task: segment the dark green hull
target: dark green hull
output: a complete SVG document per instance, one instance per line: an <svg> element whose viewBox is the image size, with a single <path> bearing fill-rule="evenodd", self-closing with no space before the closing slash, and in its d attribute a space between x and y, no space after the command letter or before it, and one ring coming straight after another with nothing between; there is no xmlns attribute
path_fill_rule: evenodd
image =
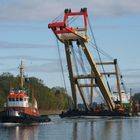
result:
<svg viewBox="0 0 140 140"><path fill-rule="evenodd" d="M35 116L24 113L23 112L19 114L21 115L17 116L8 116L6 112L7 111L4 111L0 112L0 122L3 123L38 123L49 122L52 120L46 115Z"/></svg>
<svg viewBox="0 0 140 140"><path fill-rule="evenodd" d="M129 113L129 112L122 113L117 111L108 111L106 110L98 112L92 111L84 111L74 110L70 110L68 111L63 113L63 112L59 115L61 118L68 117L73 117L88 116L130 116Z"/></svg>

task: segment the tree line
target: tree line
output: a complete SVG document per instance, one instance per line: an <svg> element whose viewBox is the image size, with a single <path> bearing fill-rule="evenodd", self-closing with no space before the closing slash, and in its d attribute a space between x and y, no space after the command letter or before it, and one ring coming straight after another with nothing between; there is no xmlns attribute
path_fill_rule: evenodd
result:
<svg viewBox="0 0 140 140"><path fill-rule="evenodd" d="M30 97L34 96L36 99L38 104L38 108L42 110L64 110L70 107L72 103L72 101L71 97L67 95L64 88L60 87L56 87L50 88L45 85L44 84L42 80L35 77L28 77L30 78L25 78L24 85L25 90L26 88L27 93ZM5 101L6 101L7 94L9 94L9 92L10 88L15 88L13 89L20 88L20 77L19 75L15 76L10 73L4 73L0 75L0 107L2 110Z"/></svg>
<svg viewBox="0 0 140 140"><path fill-rule="evenodd" d="M138 101L140 105L140 93L135 93L133 96L133 101Z"/></svg>

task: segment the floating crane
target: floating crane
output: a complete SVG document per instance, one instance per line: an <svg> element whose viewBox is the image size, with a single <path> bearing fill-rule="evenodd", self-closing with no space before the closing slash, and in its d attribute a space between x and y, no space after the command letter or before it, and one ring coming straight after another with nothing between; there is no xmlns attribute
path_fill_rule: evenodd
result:
<svg viewBox="0 0 140 140"><path fill-rule="evenodd" d="M87 44L90 42L90 38L88 36L88 17L87 8L81 8L80 12L72 12L71 9L65 9L64 14L64 18L62 22L55 22L48 24L48 28L52 29L53 32L59 41L63 43L65 47L65 51L68 68L70 82L72 94L73 104L73 111L69 111L65 113L61 114L61 117L84 115L98 115L107 116L105 115L115 116L119 115L124 116L128 116L129 114L129 110L127 113L122 103L121 88L120 75L118 67L117 59L113 59L115 60L111 62L96 62L94 57L91 53L89 48ZM93 103L93 89L94 87L98 87L107 105L108 109L97 113L96 111L91 111L90 107L87 103L85 98L84 95L84 90L82 89L87 88L87 87L91 89L90 100L90 105ZM86 58L91 70L91 72L87 74L83 74L81 75L75 72L75 68L74 66L72 50L76 43L77 47L81 49ZM117 92L119 95L119 102L115 103L112 98L110 89L108 87L103 77L105 75L115 75L116 77L117 88ZM73 18L77 17L77 16L82 18L83 20L83 26L74 27L69 25L69 18L73 17ZM115 71L113 72L100 72L100 71L98 67L100 65L114 65ZM85 107L85 111L84 112L80 111L78 111L77 98L77 92L79 92L81 96L83 103ZM91 82L89 83L83 84L83 80L87 80Z"/></svg>

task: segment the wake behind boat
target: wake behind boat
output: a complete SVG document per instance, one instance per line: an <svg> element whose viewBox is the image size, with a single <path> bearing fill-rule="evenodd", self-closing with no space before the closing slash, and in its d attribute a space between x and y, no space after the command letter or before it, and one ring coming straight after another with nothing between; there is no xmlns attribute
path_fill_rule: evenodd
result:
<svg viewBox="0 0 140 140"><path fill-rule="evenodd" d="M6 102L5 102L4 106L4 110L0 112L0 122L3 123L36 123L47 122L51 121L50 118L49 119L47 115L40 115L39 112L36 99L34 97L30 98L26 91L23 87L24 75L23 77L24 67L22 61L20 67L20 72L21 84L19 89L10 89L10 93L7 96Z"/></svg>

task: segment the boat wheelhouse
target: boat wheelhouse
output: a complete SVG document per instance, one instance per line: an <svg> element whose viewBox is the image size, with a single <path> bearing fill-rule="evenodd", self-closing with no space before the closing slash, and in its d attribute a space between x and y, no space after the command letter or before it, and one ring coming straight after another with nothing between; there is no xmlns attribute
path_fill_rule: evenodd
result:
<svg viewBox="0 0 140 140"><path fill-rule="evenodd" d="M30 99L28 95L26 94L24 90L12 90L14 89L10 90L10 94L8 94L7 99L7 100L4 106L6 111L7 111L10 116L11 114L11 116L16 114L18 116L17 110L19 112L23 112L31 115L38 116L39 114L39 112L37 106L37 101L36 103L35 99L31 99L34 100L34 104L30 103L29 100Z"/></svg>

